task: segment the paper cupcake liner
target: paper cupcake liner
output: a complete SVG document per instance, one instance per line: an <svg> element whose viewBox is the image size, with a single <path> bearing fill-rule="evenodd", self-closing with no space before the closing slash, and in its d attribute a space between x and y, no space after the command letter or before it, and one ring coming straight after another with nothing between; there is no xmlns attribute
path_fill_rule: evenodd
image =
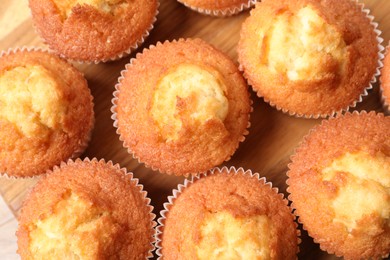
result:
<svg viewBox="0 0 390 260"><path fill-rule="evenodd" d="M167 40L163 42L158 41L155 45L151 45L147 48L144 48L143 53L137 53L135 58L131 58L129 62L125 65L125 69L120 72L120 76L114 90L112 101L111 99L112 106L110 110L112 114L111 118L113 121L113 125L116 130L116 134L119 136L119 140L121 141L123 146L132 157L137 160L139 164L144 164L146 167L158 172L163 173L170 175L175 175L175 173L170 171L163 171L157 167L150 165L145 162L132 151L130 147L119 132L117 113L117 103L120 91L121 83L125 79L125 74L128 70L138 58L142 56L143 54L148 52L149 50L161 45L171 42L173 43L178 42L185 41L185 39L181 38L180 39L171 41ZM250 98L250 110L248 120L248 124L245 130L242 135L239 139L236 147L233 153L229 157L224 160L224 162L229 161L236 151L241 143L245 141L246 137L249 133L249 129L251 125L250 116L253 111L253 102ZM189 173L181 176L187 177L191 175L195 175L201 172L195 172L193 173Z"/></svg>
<svg viewBox="0 0 390 260"><path fill-rule="evenodd" d="M42 37L40 31L35 24L35 22L33 22L33 27L35 32L40 38L45 45L54 53L58 56L71 62L76 62L80 64L98 64L102 62L104 63L106 62L115 61L125 57L129 55L135 50L137 49L143 44L150 34L150 32L154 29L154 25L157 20L157 16L159 13L160 2L157 0L157 5L155 14L149 26L137 41L132 44L129 48L120 53L115 55L115 56L109 58L97 60L92 60L94 61L88 60L76 59L70 58L53 48L51 46L46 40L46 39Z"/></svg>
<svg viewBox="0 0 390 260"><path fill-rule="evenodd" d="M30 51L48 53L57 57L65 61L70 66L75 69L81 74L85 81L88 86L88 84L86 80L83 72L82 72L74 66L67 60L58 56L53 50L47 49L41 47L27 46L21 46L23 47L10 48L7 50L2 50L0 53L0 60L4 56L20 52L25 52L23 51L32 52ZM94 109L94 99L89 87L87 89L87 90L91 98L92 106L92 116L93 116L89 132L85 138L82 143L79 143L79 147L73 153L70 157L64 159L74 159L80 156L86 149L91 139L95 124L95 117L93 107ZM10 175L6 172L0 172L0 177L4 176L9 179L31 179L38 176L45 174L45 171L39 175L31 176L14 176ZM56 165L54 165L49 169L47 171L51 170Z"/></svg>
<svg viewBox="0 0 390 260"><path fill-rule="evenodd" d="M266 98L256 91L257 96L264 99L264 101L277 110L294 117L299 118L313 119L334 117L339 114L343 114L356 107L356 105L363 101L364 97L368 96L369 90L373 89L373 84L377 83L377 79L380 74L380 71L383 66L383 61L384 56L383 52L384 48L382 45L383 39L381 36L382 32L378 28L378 23L374 21L374 16L370 14L370 10L365 8L364 3L360 3L359 0L350 0L353 2L360 8L362 13L366 14L366 16L370 21L375 33L378 44L378 57L376 70L369 84L363 91L355 101L351 104L344 108L337 110L333 110L332 112L323 114L312 114L308 115L299 113L283 108ZM240 72L241 71L245 74L243 66L240 63L239 68ZM253 86L253 82L246 77L249 84Z"/></svg>
<svg viewBox="0 0 390 260"><path fill-rule="evenodd" d="M219 17L226 17L234 15L239 13L252 7L256 4L257 0L250 0L246 3L241 4L238 6L234 6L234 7L216 10L206 9L190 5L182 0L178 0L178 3L179 2L188 8L192 10L201 14Z"/></svg>
<svg viewBox="0 0 390 260"><path fill-rule="evenodd" d="M298 148L307 140L308 136L310 136L316 129L324 124L328 124L328 120L333 120L338 117L330 117L332 118L322 120L321 124L315 126L309 130L309 131L302 139L296 147L290 157L290 161L287 166L287 171L286 176L287 174L286 186L287 184L286 192L288 193L287 197L290 202L291 200L290 208L291 206L293 214L296 218L297 223L301 224L302 229L306 231L313 240L315 243L319 245L321 250L329 253L330 254L334 254L334 252L326 251L328 250L324 249L318 240L313 238L309 233L305 226L300 219L300 215L298 210L295 205L291 197L289 178L290 178L289 173L292 163ZM358 114L358 112L354 110L353 114L354 113Z"/></svg>
<svg viewBox="0 0 390 260"><path fill-rule="evenodd" d="M390 115L390 107L388 102L386 101L389 100L389 97L386 97L384 94L382 80L382 76L380 79L380 92L381 102L384 112L386 115ZM388 55L390 55L389 50L390 52L390 41L388 45L386 48L386 50L384 56L387 54ZM383 66L382 67L383 69Z"/></svg>
<svg viewBox="0 0 390 260"><path fill-rule="evenodd" d="M164 230L165 223L167 215L176 200L184 190L199 180L208 176L218 173L227 172L226 174L239 174L248 175L251 177L255 178L262 184L266 186L281 198L283 202L290 210L292 217L293 218L297 236L297 250L296 254L300 253L299 252L299 246L301 242L300 237L301 233L295 220L296 216L293 214L291 206L289 206L289 202L282 193L279 193L279 189L273 186L271 182L267 182L266 177L260 177L260 173L254 173L250 170L245 170L241 167L237 169L233 166L229 168L225 166L221 168L216 167L204 173L194 176L192 176L191 180L185 179L183 184L178 184L177 189L173 189L172 195L167 198L168 201L163 204L164 209L160 211L160 216L157 221L158 225L156 229L156 255L159 257L156 259L163 259L162 250L162 237Z"/></svg>
<svg viewBox="0 0 390 260"><path fill-rule="evenodd" d="M41 177L49 175L55 172L68 165L73 165L73 164L82 162L85 163L99 163L108 165L109 167L122 173L126 179L126 181L130 182L141 194L145 202L145 204L148 209L149 214L150 218L150 229L154 231L150 238L150 246L147 257L144 259L149 259L153 258L153 251L155 250L156 230L155 228L157 224L155 220L156 216L153 212L154 207L151 204L151 199L147 195L147 191L145 191L143 185L139 183L139 179L134 177L133 172L128 172L126 168L121 168L119 164L114 164L111 160L107 162L104 158L99 160L95 157L91 159L87 157L82 160L80 158L74 159L76 160L71 159L62 162L51 170L46 172L45 174L40 176ZM32 187L27 196L33 191Z"/></svg>
<svg viewBox="0 0 390 260"><path fill-rule="evenodd" d="M336 255L338 257L342 257L342 255L336 254L334 251L324 247L320 240L312 236L311 232L307 229L305 225L301 220L299 216L300 216L299 210L297 208L291 197L290 185L289 181L290 177L289 175L292 163L293 160L297 152L297 151L302 144L306 142L308 138L313 132L317 131L318 128L328 124L330 120L334 120L341 116L342 115L336 115L338 116L327 119L325 119L320 123L322 124L317 125L310 129L308 133L307 133L296 147L293 153L290 157L290 161L287 166L287 170L288 169L286 174L288 178L287 178L286 182L287 188L286 190L288 194L287 199L292 202L291 203L290 207L292 208L293 213L296 217L296 221L301 225L302 229L306 231L316 244L318 244L321 250L330 254ZM368 112L364 110L360 111L356 111L348 112L347 113L355 115L360 115L374 113L378 113L374 111ZM388 255L383 258L386 258L390 255Z"/></svg>

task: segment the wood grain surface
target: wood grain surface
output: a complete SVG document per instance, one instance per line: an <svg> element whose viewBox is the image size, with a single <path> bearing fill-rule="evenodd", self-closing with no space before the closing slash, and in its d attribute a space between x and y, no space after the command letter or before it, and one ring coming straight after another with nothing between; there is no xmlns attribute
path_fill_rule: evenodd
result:
<svg viewBox="0 0 390 260"><path fill-rule="evenodd" d="M177 185L183 182L183 178L158 173L147 168L132 158L123 147L114 129L110 111L112 95L116 83L121 71L130 58L135 56L136 51L129 56L114 62L96 65L74 64L85 74L94 98L95 105L96 123L90 144L82 158L89 157L103 158L118 163L134 173L135 177L139 178L152 201L157 216L168 196ZM286 171L290 156L303 137L315 125L319 124L322 120L312 120L295 118L284 114L271 107L251 92L254 111L251 115L251 125L248 136L231 159L224 164L228 166L242 167L259 173L270 181L284 193L286 189ZM180 38L195 37L201 38L228 54L232 59L237 60L236 48L242 23L249 14L248 10L236 16L225 18L216 18L201 15L190 10L173 0L161 0L160 11L155 27L146 41L137 51L141 51L146 47L159 41L171 40ZM1 0L0 7L0 50L5 50L16 47L29 46L47 48L35 32L30 15L27 0ZM30 179L16 180L0 177L0 193L14 214L17 215L24 197L32 185L36 182L36 178ZM364 3L379 24L379 29L383 32L384 44L387 44L390 38L390 0L365 0ZM338 259L321 251L303 230L300 248L299 259ZM378 91L378 84L356 109L382 111ZM0 225L0 234L4 231Z"/></svg>

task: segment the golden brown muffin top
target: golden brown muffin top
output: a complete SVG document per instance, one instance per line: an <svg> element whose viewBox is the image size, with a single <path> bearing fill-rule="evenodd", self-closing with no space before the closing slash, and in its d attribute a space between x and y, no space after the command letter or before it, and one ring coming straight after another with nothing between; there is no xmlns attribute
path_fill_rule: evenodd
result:
<svg viewBox="0 0 390 260"><path fill-rule="evenodd" d="M91 62L96 62L119 58L125 53L129 53L131 48L142 41L145 33L151 29L156 16L158 3L157 0L139 0L137 1L127 0L31 0L29 1L34 23L40 35L51 48L60 55L70 59Z"/></svg>
<svg viewBox="0 0 390 260"><path fill-rule="evenodd" d="M266 0L256 4L256 8L251 11L251 16L243 23L238 49L239 61L244 73L255 91L267 101L278 108L293 114L303 115L307 117L320 115L325 116L354 105L369 85L375 74L378 63L378 56L379 50L377 36L373 25L368 17L354 1L346 0L332 0L328 1L310 0Z"/></svg>
<svg viewBox="0 0 390 260"><path fill-rule="evenodd" d="M79 71L64 60L46 52L40 51L16 50L3 55L0 60L0 173L5 173L11 176L24 177L42 174L47 170L85 149L94 123L94 118L92 98L85 79Z"/></svg>
<svg viewBox="0 0 390 260"><path fill-rule="evenodd" d="M179 2L181 2L193 8L198 8L206 10L215 11L234 10L234 8L241 8L242 5L247 4L251 1L249 0L217 0L213 1L205 0L179 0Z"/></svg>
<svg viewBox="0 0 390 260"><path fill-rule="evenodd" d="M383 93L383 95L388 106L390 103L390 60L389 47L387 47L386 50L386 54L384 60L384 65L381 71L381 85Z"/></svg>
<svg viewBox="0 0 390 260"><path fill-rule="evenodd" d="M324 121L320 126L314 128L297 149L289 168L288 191L299 219L315 241L319 243L322 249L348 259L375 259L388 256L390 249L390 134L388 130L390 126L390 118L373 112L369 113L362 112L361 114L355 113Z"/></svg>
<svg viewBox="0 0 390 260"><path fill-rule="evenodd" d="M182 40L172 42L159 43L140 54L127 66L122 78L119 83L114 109L117 119L118 132L124 142L124 146L129 148L140 161L153 168L170 174L183 175L205 171L229 159L243 139L243 135L247 133L250 108L250 102L246 84L234 63L226 56L200 39Z"/></svg>
<svg viewBox="0 0 390 260"><path fill-rule="evenodd" d="M138 180L132 179L132 174L127 174L117 165L113 166L111 162L107 163L95 159L82 161L78 159L76 162L70 161L46 175L39 181L23 204L21 211L17 233L18 241L18 252L23 259L146 259L153 248L152 244L154 232L153 227L154 226L152 209L146 196L146 192L142 190L142 186L137 185Z"/></svg>
<svg viewBox="0 0 390 260"><path fill-rule="evenodd" d="M201 179L195 179L194 183L190 183L179 192L177 196L167 208L166 218L162 220L161 249L162 259L296 259L298 248L298 242L296 225L290 209L287 205L287 200L262 179L259 180L258 173L254 175L241 169L237 171L233 169L229 170L225 167L207 176L202 175Z"/></svg>

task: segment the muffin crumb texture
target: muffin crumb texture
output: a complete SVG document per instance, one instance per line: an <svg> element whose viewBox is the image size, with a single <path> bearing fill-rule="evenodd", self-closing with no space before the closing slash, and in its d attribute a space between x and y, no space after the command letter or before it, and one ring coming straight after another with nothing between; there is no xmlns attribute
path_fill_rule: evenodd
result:
<svg viewBox="0 0 390 260"><path fill-rule="evenodd" d="M360 221L364 221L364 216L377 216L390 225L390 174L390 157L380 152L373 156L363 151L358 153L347 153L334 160L331 165L323 169L323 180L339 187L336 196L333 200L332 204L335 214L334 222L339 222L345 225L349 232L355 229L371 229L376 227L367 227L364 225L358 225Z"/></svg>
<svg viewBox="0 0 390 260"><path fill-rule="evenodd" d="M221 172L215 172L195 180L175 195L170 204L166 207L167 211L159 221L163 226L160 239L162 244L156 246L161 248L160 252L163 259L264 259L296 259L296 254L298 250L298 235L293 215L285 200L262 179L240 170L234 173L235 169L222 168Z"/></svg>
<svg viewBox="0 0 390 260"><path fill-rule="evenodd" d="M0 174L17 177L30 177L44 173L64 161L77 156L85 150L90 139L94 124L93 98L88 87L87 82L82 73L66 61L51 53L39 50L16 49L1 56L0 67Z"/></svg>
<svg viewBox="0 0 390 260"><path fill-rule="evenodd" d="M375 112L353 112L323 121L321 125L314 128L297 149L294 155L287 174L289 178L287 182L291 201L299 220L315 242L320 244L321 249L346 259L375 259L386 258L390 252L390 158L389 154L390 140L389 130L390 126L390 118Z"/></svg>
<svg viewBox="0 0 390 260"><path fill-rule="evenodd" d="M84 259L88 260L99 259L146 259L151 256L151 252L154 248L154 226L152 208L146 194L134 178L116 165L95 159L82 161L78 159L62 165L40 179L24 202L18 220L18 228L16 233L19 253L22 259Z"/></svg>
<svg viewBox="0 0 390 260"><path fill-rule="evenodd" d="M108 211L101 210L91 202L81 198L74 193L70 193L55 205L53 214L43 219L39 219L36 223L30 224L30 250L36 259L54 259L59 257L69 259L96 259L101 255L99 251L104 251L106 247L110 246L118 230L118 226L110 216Z"/></svg>
<svg viewBox="0 0 390 260"><path fill-rule="evenodd" d="M255 216L243 218L235 217L228 212L208 212L200 227L201 231L201 236L199 245L197 247L197 254L200 259L270 259L270 226L273 224L267 216Z"/></svg>
<svg viewBox="0 0 390 260"><path fill-rule="evenodd" d="M249 123L249 115L251 108L249 93L245 81L234 62L222 52L200 39L181 39L171 42L157 43L136 56L126 68L114 94L113 109L119 136L123 144L134 157L147 166L164 173L186 176L206 171L230 159L240 142L244 141Z"/></svg>
<svg viewBox="0 0 390 260"><path fill-rule="evenodd" d="M43 41L55 52L59 55L69 60L92 63L106 62L110 60L115 60L127 55L141 44L149 34L153 27L158 11L158 0L45 0L29 0L29 4L34 24Z"/></svg>
<svg viewBox="0 0 390 260"><path fill-rule="evenodd" d="M77 5L88 5L96 9L105 13L112 13L114 8L123 7L127 5L128 5L127 1L121 0L64 0L66 1L60 0L53 0L61 15L62 19L66 19L67 18L71 15L73 7Z"/></svg>
<svg viewBox="0 0 390 260"><path fill-rule="evenodd" d="M308 0L291 1L287 0L264 0L255 4L256 6L242 25L238 47L238 60L246 78L253 89L261 97L272 106L290 115L309 118L326 117L353 107L366 95L378 72L380 53L380 39L375 25L355 1L326 0L328 1Z"/></svg>
<svg viewBox="0 0 390 260"><path fill-rule="evenodd" d="M286 76L290 80L322 80L326 78L332 79L336 79L341 72L347 56L346 45L341 35L333 25L327 23L310 5L301 9L295 14L288 12L283 12L276 17L275 23L268 38L262 36L265 45L264 48L269 51L265 56L266 62L271 72L277 73Z"/></svg>
<svg viewBox="0 0 390 260"><path fill-rule="evenodd" d="M0 77L0 104L2 108L0 111L0 117L17 126L17 129L22 132L25 136L30 137L37 136L42 138L49 136L49 129L57 129L61 128L61 123L68 106L67 102L63 99L61 93L58 89L57 83L52 74L42 66L38 65L28 65L26 66L18 66L4 72Z"/></svg>
<svg viewBox="0 0 390 260"><path fill-rule="evenodd" d="M218 71L208 68L191 64L181 64L165 75L158 83L153 98L153 105L151 111L153 117L160 129L163 137L167 140L177 140L178 134L182 127L182 120L189 119L191 125L195 126L204 123L211 118L215 118L222 121L226 118L228 111L228 101L225 95L226 88Z"/></svg>

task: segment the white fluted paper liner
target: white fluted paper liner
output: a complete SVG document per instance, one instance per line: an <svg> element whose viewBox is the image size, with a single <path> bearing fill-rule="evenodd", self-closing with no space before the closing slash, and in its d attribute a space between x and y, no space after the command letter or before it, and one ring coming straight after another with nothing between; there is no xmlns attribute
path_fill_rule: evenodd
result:
<svg viewBox="0 0 390 260"><path fill-rule="evenodd" d="M380 79L380 92L381 102L384 112L386 115L390 115L390 107L388 101L389 99L390 101L390 97L386 97L384 94L382 80L383 74L382 77ZM385 55L390 55L389 50L390 52L390 41L388 45L386 48ZM388 85L390 83L389 81Z"/></svg>
<svg viewBox="0 0 390 260"><path fill-rule="evenodd" d="M267 187L280 197L283 202L286 206L290 208L291 214L293 219L295 219L294 215L290 206L288 206L289 202L284 196L283 194L279 192L278 188L274 187L271 182L267 182L266 177L260 177L260 173L254 173L250 170L245 170L241 167L237 169L233 166L229 168L225 166L221 168L216 167L204 173L198 175L192 176L191 180L185 179L183 184L179 184L177 188L172 191L172 195L167 198L168 202L163 204L164 209L160 211L160 216L157 221L158 225L156 229L156 253L159 259L163 259L162 250L162 236L164 231L165 221L168 213L175 201L185 189L189 187L196 182L201 179L211 175L225 172L227 175L231 174L238 175L236 174L248 175L253 178L257 179L260 183ZM300 231L296 222L294 220L294 225L296 230L297 238L297 254L299 251L299 245L301 242L300 235Z"/></svg>
<svg viewBox="0 0 390 260"><path fill-rule="evenodd" d="M252 7L256 4L257 0L248 0L248 2L235 6L229 8L214 10L201 8L194 6L191 5L182 0L177 1L194 11L202 14L207 15L219 17L225 17L234 15L239 13Z"/></svg>
<svg viewBox="0 0 390 260"><path fill-rule="evenodd" d="M183 41L186 39L180 38L181 39L171 41L167 40L163 42L158 41L155 45L151 45L147 48L144 49L142 53L137 53L135 58L131 58L129 63L125 64L125 69L120 72L120 76L114 90L112 101L111 99L112 106L110 110L112 114L111 118L113 121L113 125L116 130L117 135L119 136L119 140L122 142L123 146L133 158L137 160L139 164L144 164L148 168L152 169L154 171L158 171L162 173L165 173L169 175L175 175L174 172L160 170L159 168L148 164L148 163L143 161L132 151L130 147L123 138L120 133L118 125L117 110L117 103L119 96L121 84L125 77L125 74L135 61L145 53L147 53L149 50L170 42L174 43L177 42ZM240 143L245 141L246 137L249 133L249 129L251 125L250 119L250 115L253 111L253 102L250 98L250 110L248 118L248 124L245 130L240 138L237 143L237 146L233 153L227 158L226 158L225 162L230 160L233 155L238 148ZM182 176L188 177L190 175L195 175L200 173L196 172L194 173L189 173Z"/></svg>
<svg viewBox="0 0 390 260"><path fill-rule="evenodd" d="M292 202L291 203L290 207L292 208L292 211L296 218L296 221L300 224L301 224L302 229L306 231L316 244L318 244L321 250L330 254L334 254L338 257L342 257L342 255L337 255L334 251L324 247L319 239L317 239L310 235L309 231L299 217L300 215L299 211L295 205L291 197L291 194L289 181L290 175L289 177L289 172L291 168L292 162L297 152L297 148L298 150L301 145L307 141L308 137L320 127L325 125L328 124L329 120L334 120L340 116L342 116L340 114L335 117L323 120L320 125L318 125L310 129L308 133L307 133L296 147L293 153L290 157L290 161L287 166L288 170L286 174L288 178L286 181L287 188L286 190L288 194L287 199ZM348 113L356 115L360 115L365 114L372 113L374 112L368 112L364 110L360 111L356 111L348 112ZM390 252L387 256L383 256L383 258L387 258L390 254Z"/></svg>
<svg viewBox="0 0 390 260"><path fill-rule="evenodd" d="M369 84L363 91L360 95L353 103L346 107L339 110L335 110L329 113L323 114L303 114L297 113L281 107L261 95L257 92L258 97L260 97L271 106L284 113L297 118L315 119L333 117L339 114L343 114L356 107L356 105L363 101L364 97L368 96L368 91L372 89L374 84L377 82L377 79L380 74L380 71L383 66L382 59L383 61L384 56L383 52L384 48L382 45L383 39L381 36L382 32L378 28L378 23L374 22L374 16L370 14L370 10L365 8L364 3L360 3L359 0L350 0L355 2L360 9L362 13L366 14L366 17L370 20L375 32L378 45L378 57L376 70ZM239 70L243 72L245 77L244 69L240 63ZM252 85L254 84L246 77L249 84Z"/></svg>
<svg viewBox="0 0 390 260"><path fill-rule="evenodd" d="M72 62L76 62L82 64L98 64L102 62L104 63L107 62L118 60L127 56L137 49L142 45L150 34L154 27L154 25L157 20L157 16L159 13L160 2L157 0L157 4L156 11L151 23L139 39L130 46L129 48L115 56L109 58L96 60L90 61L92 60L86 60L70 58L55 49L52 48L51 45L47 43L46 39L41 36L42 34L38 28L35 24L35 22L33 23L33 27L37 35L39 35L43 43L48 46L49 49L54 53L62 58Z"/></svg>
<svg viewBox="0 0 390 260"><path fill-rule="evenodd" d="M131 184L137 191L141 193L143 199L148 210L150 218L150 229L153 233L150 238L150 246L147 255L145 259L149 259L153 258L153 252L155 249L155 242L156 232L155 227L157 224L155 220L156 216L153 212L154 207L151 204L151 199L147 195L147 191L145 191L143 185L139 183L139 179L135 178L132 172L128 172L126 168L121 168L119 164L114 164L111 160L107 162L104 158L99 160L95 157L91 159L90 158L86 158L82 160L78 158L74 160L70 159L66 161L61 162L61 164L55 167L44 175L40 176L41 177L48 175L55 172L68 165L72 165L76 163L95 163L106 164L111 168L115 170L119 171L125 176L124 180L131 183ZM28 192L30 193L34 190L32 189Z"/></svg>
<svg viewBox="0 0 390 260"><path fill-rule="evenodd" d="M90 130L85 138L79 145L78 149L74 151L72 155L68 158L64 158L64 160L70 159L74 159L80 156L86 149L91 139L93 130L95 125L95 119L93 107L94 107L94 102L93 97L89 88L86 88L91 98L92 108L92 118ZM0 59L4 56L9 55L13 53L24 52L24 51L29 52L39 52L48 53L55 56L60 58L55 52L49 49L44 48L40 47L28 46L21 46L23 47L10 48L7 50L2 50L0 53ZM3 176L10 179L29 179L33 178L37 176L13 176L4 171L4 173L0 172L0 176ZM60 59L64 60L68 64L75 69L81 74L84 79L87 86L89 86L85 78L84 73L79 70L73 66L70 62L62 58ZM45 175L45 172L40 173ZM49 171L50 169L46 169Z"/></svg>
<svg viewBox="0 0 390 260"><path fill-rule="evenodd" d="M295 218L298 223L301 224L302 229L308 232L308 231L301 221L299 217L299 213L292 199L291 199L291 195L289 181L290 176L289 175L290 167L297 151L297 150L306 140L318 127L319 126L312 127L309 131L303 138L296 147L290 157L290 161L287 166L288 170L286 174L288 178L286 181L287 188L286 190L289 195L287 197L289 201L291 201L291 205L292 211L296 218ZM328 252L321 246L320 242L313 238L314 242L318 244L319 244L321 250ZM321 123L320 125L325 124L327 123L327 119L324 119ZM328 120L332 120L337 117L333 117L328 119ZM327 253L334 254L334 252L333 252L329 252ZM356 111L352 112L355 113L359 113Z"/></svg>

